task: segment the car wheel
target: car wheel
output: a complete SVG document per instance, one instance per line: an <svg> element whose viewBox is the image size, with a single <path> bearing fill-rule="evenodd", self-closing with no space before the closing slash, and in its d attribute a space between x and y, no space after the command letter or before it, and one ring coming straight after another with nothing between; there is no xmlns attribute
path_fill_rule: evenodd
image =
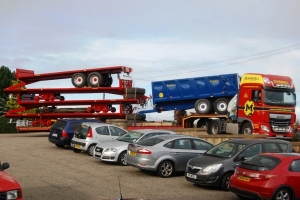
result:
<svg viewBox="0 0 300 200"><path fill-rule="evenodd" d="M55 144L57 147L62 148L65 146L63 145Z"/></svg>
<svg viewBox="0 0 300 200"><path fill-rule="evenodd" d="M123 151L119 156L118 160L118 164L123 166L127 166L127 152L125 151Z"/></svg>
<svg viewBox="0 0 300 200"><path fill-rule="evenodd" d="M93 144L89 146L87 150L87 154L90 156L93 156L95 147L97 145Z"/></svg>
<svg viewBox="0 0 300 200"><path fill-rule="evenodd" d="M279 188L275 193L273 197L273 200L288 200L292 199L291 193L289 189L285 188Z"/></svg>
<svg viewBox="0 0 300 200"><path fill-rule="evenodd" d="M160 164L157 171L158 175L164 178L168 178L169 177L173 174L174 170L174 167L172 162L168 161L164 161L161 163Z"/></svg>
<svg viewBox="0 0 300 200"><path fill-rule="evenodd" d="M221 185L220 186L223 191L229 191L230 177L231 179L232 173L227 173L223 178L221 182Z"/></svg>
<svg viewBox="0 0 300 200"><path fill-rule="evenodd" d="M77 153L81 153L81 150L80 149L72 148L73 152Z"/></svg>

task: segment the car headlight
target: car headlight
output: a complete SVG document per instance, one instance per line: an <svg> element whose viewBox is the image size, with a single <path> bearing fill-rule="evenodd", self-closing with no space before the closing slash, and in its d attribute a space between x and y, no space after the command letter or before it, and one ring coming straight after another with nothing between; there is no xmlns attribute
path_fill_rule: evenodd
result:
<svg viewBox="0 0 300 200"><path fill-rule="evenodd" d="M14 200L18 198L18 190L10 190L12 191L8 191L7 194L7 200Z"/></svg>
<svg viewBox="0 0 300 200"><path fill-rule="evenodd" d="M106 148L104 152L110 152L108 151L116 152L118 150L115 148L107 148L107 150Z"/></svg>
<svg viewBox="0 0 300 200"><path fill-rule="evenodd" d="M204 168L202 172L202 173L207 174L209 174L214 173L218 171L222 165L223 164L213 164L215 165L211 165L209 166Z"/></svg>

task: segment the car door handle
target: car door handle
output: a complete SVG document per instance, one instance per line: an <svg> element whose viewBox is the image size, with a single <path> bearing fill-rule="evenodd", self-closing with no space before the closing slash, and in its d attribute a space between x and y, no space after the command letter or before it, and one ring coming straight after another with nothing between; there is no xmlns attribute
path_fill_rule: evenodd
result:
<svg viewBox="0 0 300 200"><path fill-rule="evenodd" d="M179 155L179 153L177 152L175 152L174 155Z"/></svg>

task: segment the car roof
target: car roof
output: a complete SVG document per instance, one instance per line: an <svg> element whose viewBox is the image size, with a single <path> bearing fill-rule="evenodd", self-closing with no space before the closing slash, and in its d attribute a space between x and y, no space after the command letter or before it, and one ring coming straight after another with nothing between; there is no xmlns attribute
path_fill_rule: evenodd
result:
<svg viewBox="0 0 300 200"><path fill-rule="evenodd" d="M291 143L288 141L277 139L269 139L265 138L255 139L241 139L237 138L239 139L232 139L224 141L225 142L229 142L238 143L245 144L245 145L258 143L265 142L263 143L268 142L276 142L287 143Z"/></svg>
<svg viewBox="0 0 300 200"><path fill-rule="evenodd" d="M161 129L134 129L136 130L131 130L128 132L138 132L146 134L148 133L159 132L164 132L172 134L176 134L177 133L171 130Z"/></svg>
<svg viewBox="0 0 300 200"><path fill-rule="evenodd" d="M198 137L193 136L189 135L179 134L170 135L168 134L166 135L162 135L152 136L155 137L160 138L166 140L180 138L188 138L199 139L204 140Z"/></svg>

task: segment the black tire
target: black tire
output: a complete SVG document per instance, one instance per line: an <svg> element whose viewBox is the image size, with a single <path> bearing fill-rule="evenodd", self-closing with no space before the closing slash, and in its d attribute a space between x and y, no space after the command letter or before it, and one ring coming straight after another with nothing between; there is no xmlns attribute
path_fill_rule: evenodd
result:
<svg viewBox="0 0 300 200"><path fill-rule="evenodd" d="M72 148L73 152L77 153L81 153L81 150L80 149Z"/></svg>
<svg viewBox="0 0 300 200"><path fill-rule="evenodd" d="M292 195L289 189L284 187L282 188L280 188L275 192L273 197L272 200L283 199L288 199L286 200L292 199Z"/></svg>
<svg viewBox="0 0 300 200"><path fill-rule="evenodd" d="M241 134L251 135L252 133L252 127L250 122L245 123L242 127L241 132Z"/></svg>
<svg viewBox="0 0 300 200"><path fill-rule="evenodd" d="M211 102L209 100L205 99L200 99L196 101L194 106L197 113L200 114L207 114L211 112L212 108Z"/></svg>
<svg viewBox="0 0 300 200"><path fill-rule="evenodd" d="M125 93L130 94L140 94L144 95L145 93L145 89L143 88L139 88L133 87L131 88L125 88L124 90L124 94L127 94Z"/></svg>
<svg viewBox="0 0 300 200"><path fill-rule="evenodd" d="M230 179L233 174L234 173L229 172L231 173L224 174L226 175L222 178L222 180L220 184L220 188L224 191L228 191L230 190L229 187Z"/></svg>
<svg viewBox="0 0 300 200"><path fill-rule="evenodd" d="M219 114L227 114L228 111L227 111L229 100L225 98L218 98L214 103L213 107L215 112L217 112Z"/></svg>
<svg viewBox="0 0 300 200"><path fill-rule="evenodd" d="M162 177L164 178L168 178L168 177L172 176L172 175L174 172L174 166L172 162L168 161L164 161L160 163L158 168L157 170L157 174Z"/></svg>
<svg viewBox="0 0 300 200"><path fill-rule="evenodd" d="M75 87L80 88L86 86L86 83L87 79L85 74L83 73L75 73L74 75L73 73L72 79L72 83Z"/></svg>
<svg viewBox="0 0 300 200"><path fill-rule="evenodd" d="M111 87L111 86L113 82L113 77L112 79L111 75L107 74L103 74L103 81L101 85L101 86L106 87Z"/></svg>
<svg viewBox="0 0 300 200"><path fill-rule="evenodd" d="M207 133L210 134L220 134L221 130L220 129L220 125L219 121L215 120L211 121L211 122L207 128Z"/></svg>
<svg viewBox="0 0 300 200"><path fill-rule="evenodd" d="M200 118L197 123L197 128L208 128L206 126L206 122L201 120Z"/></svg>
<svg viewBox="0 0 300 200"><path fill-rule="evenodd" d="M93 72L89 74L87 78L87 82L89 86L93 87L97 87L101 86L103 82L103 78L102 74L101 74L98 72Z"/></svg>
<svg viewBox="0 0 300 200"><path fill-rule="evenodd" d="M142 115L138 114L128 114L127 117L128 120L143 120L144 117Z"/></svg>
<svg viewBox="0 0 300 200"><path fill-rule="evenodd" d="M127 151L122 151L124 152L121 152L118 158L118 164L123 166L127 166Z"/></svg>
<svg viewBox="0 0 300 200"><path fill-rule="evenodd" d="M54 144L56 145L56 146L60 148L64 148L65 145Z"/></svg>
<svg viewBox="0 0 300 200"><path fill-rule="evenodd" d="M94 149L96 145L95 144L91 144L88 148L86 153L90 156L93 156L94 152Z"/></svg>

